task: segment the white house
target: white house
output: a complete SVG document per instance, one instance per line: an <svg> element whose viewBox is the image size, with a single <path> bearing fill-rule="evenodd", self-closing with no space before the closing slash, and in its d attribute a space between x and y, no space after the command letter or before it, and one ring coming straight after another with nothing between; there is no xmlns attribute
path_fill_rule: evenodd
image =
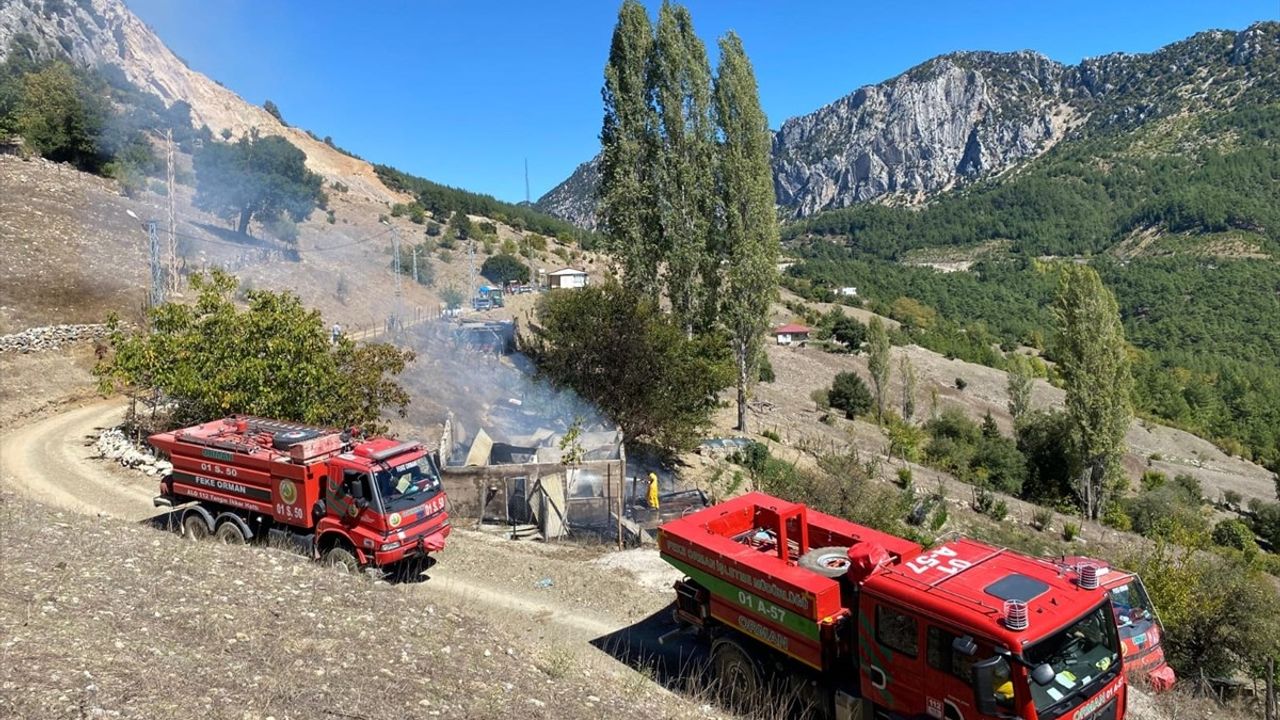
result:
<svg viewBox="0 0 1280 720"><path fill-rule="evenodd" d="M848 286L840 288L840 296L851 297L857 297L857 287L846 287Z"/></svg>
<svg viewBox="0 0 1280 720"><path fill-rule="evenodd" d="M587 272L571 268L565 268L547 274L550 289L574 289L586 287L588 277Z"/></svg>

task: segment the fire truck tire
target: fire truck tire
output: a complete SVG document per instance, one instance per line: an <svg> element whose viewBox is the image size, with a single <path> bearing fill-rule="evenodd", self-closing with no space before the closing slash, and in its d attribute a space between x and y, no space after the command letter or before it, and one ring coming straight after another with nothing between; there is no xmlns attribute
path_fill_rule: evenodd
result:
<svg viewBox="0 0 1280 720"><path fill-rule="evenodd" d="M236 545L245 544L246 540L242 530L233 522L225 520L217 527L214 535L217 540L225 544L232 544Z"/></svg>
<svg viewBox="0 0 1280 720"><path fill-rule="evenodd" d="M348 572L353 574L359 571L359 564L355 555L347 548L341 545L336 545L326 551L322 558L322 562L327 566L341 568Z"/></svg>
<svg viewBox="0 0 1280 720"><path fill-rule="evenodd" d="M836 578L844 576L848 571L851 565L848 555L848 547L833 546L813 549L801 556L798 561L799 565L811 571L830 578Z"/></svg>
<svg viewBox="0 0 1280 720"><path fill-rule="evenodd" d="M745 713L757 705L763 693L763 679L758 665L741 645L730 639L719 639L712 647L712 661L715 672L719 696L723 704L733 711Z"/></svg>
<svg viewBox="0 0 1280 720"><path fill-rule="evenodd" d="M183 537L189 540L194 541L202 540L208 537L210 533L207 521L198 513L192 512L188 512L182 520Z"/></svg>

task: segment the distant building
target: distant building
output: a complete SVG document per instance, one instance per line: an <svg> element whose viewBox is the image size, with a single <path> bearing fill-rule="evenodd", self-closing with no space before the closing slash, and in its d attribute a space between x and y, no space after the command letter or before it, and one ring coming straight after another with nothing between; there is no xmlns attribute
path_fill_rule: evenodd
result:
<svg viewBox="0 0 1280 720"><path fill-rule="evenodd" d="M550 289L576 289L586 287L588 276L585 271L569 268L565 268L547 274Z"/></svg>
<svg viewBox="0 0 1280 720"><path fill-rule="evenodd" d="M805 326L797 324L785 324L774 329L772 332L776 339L777 344L786 346L795 345L805 346L812 330Z"/></svg>
<svg viewBox="0 0 1280 720"><path fill-rule="evenodd" d="M842 287L839 291L840 296L852 297L856 297L858 293L856 287Z"/></svg>

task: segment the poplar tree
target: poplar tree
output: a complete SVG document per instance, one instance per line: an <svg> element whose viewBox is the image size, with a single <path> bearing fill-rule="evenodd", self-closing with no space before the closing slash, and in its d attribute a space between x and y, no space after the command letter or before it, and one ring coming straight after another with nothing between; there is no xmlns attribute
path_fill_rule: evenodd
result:
<svg viewBox="0 0 1280 720"><path fill-rule="evenodd" d="M869 358L868 365L874 387L878 422L882 420L891 364L890 353L890 342L887 330L879 316L873 316L868 325L868 333L867 337Z"/></svg>
<svg viewBox="0 0 1280 720"><path fill-rule="evenodd" d="M714 182L715 130L711 115L711 73L704 44L696 35L688 9L664 2L660 10L648 79L659 124L660 140L655 146L657 182L653 196L659 247L663 249L666 266L665 286L675 320L690 335L714 322L714 313L707 317L707 282L714 284L718 275L705 272L711 254L710 246L716 203Z"/></svg>
<svg viewBox="0 0 1280 720"><path fill-rule="evenodd" d="M715 118L720 135L719 184L723 225L720 249L725 268L721 298L720 319L729 335L737 369L737 401L738 429L745 432L748 383L755 376L763 334L768 326L768 311L777 293L778 276L776 266L779 244L774 189L770 165L771 137L759 100L756 79L739 37L731 32L719 40L720 59L714 90Z"/></svg>
<svg viewBox="0 0 1280 720"><path fill-rule="evenodd" d="M1103 286L1097 272L1087 266L1073 264L1066 267L1060 277L1058 291L1052 309L1056 324L1054 356L1064 382L1066 412L1078 440L1082 467L1079 490L1085 514L1092 520L1101 515L1106 477L1119 471L1120 460L1125 450L1124 437L1132 419L1130 361L1114 295Z"/></svg>
<svg viewBox="0 0 1280 720"><path fill-rule="evenodd" d="M1010 360L1007 373L1008 410L1015 421L1020 419L1030 410L1033 382L1030 372L1029 361L1020 355L1014 355Z"/></svg>
<svg viewBox="0 0 1280 720"><path fill-rule="evenodd" d="M647 71L654 45L652 26L643 5L635 0L626 0L621 7L613 34L602 93L605 111L600 139L602 144L598 213L607 248L621 266L624 286L654 300L659 294L658 270L662 252L653 226L652 193L654 186L654 137L656 121L648 100Z"/></svg>
<svg viewBox="0 0 1280 720"><path fill-rule="evenodd" d="M902 381L902 417L904 421L910 422L914 416L915 406L915 398L917 382L917 376L914 366L905 350L900 355L899 368Z"/></svg>

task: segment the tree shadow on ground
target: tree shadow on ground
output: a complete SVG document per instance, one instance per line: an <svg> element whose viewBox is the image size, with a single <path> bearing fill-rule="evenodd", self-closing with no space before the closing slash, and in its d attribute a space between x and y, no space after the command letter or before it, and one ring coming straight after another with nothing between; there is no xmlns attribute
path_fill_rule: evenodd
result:
<svg viewBox="0 0 1280 720"><path fill-rule="evenodd" d="M649 677L670 691L696 696L703 696L707 687L707 655L702 643L697 642L692 634L672 632L680 629L672 615L674 605L670 605L635 623L590 641L591 645L640 673Z"/></svg>
<svg viewBox="0 0 1280 720"><path fill-rule="evenodd" d="M199 228L220 241L242 246L246 248L256 248L277 249L279 246L268 238L260 238L240 233L235 230L207 223L193 222L193 226Z"/></svg>

